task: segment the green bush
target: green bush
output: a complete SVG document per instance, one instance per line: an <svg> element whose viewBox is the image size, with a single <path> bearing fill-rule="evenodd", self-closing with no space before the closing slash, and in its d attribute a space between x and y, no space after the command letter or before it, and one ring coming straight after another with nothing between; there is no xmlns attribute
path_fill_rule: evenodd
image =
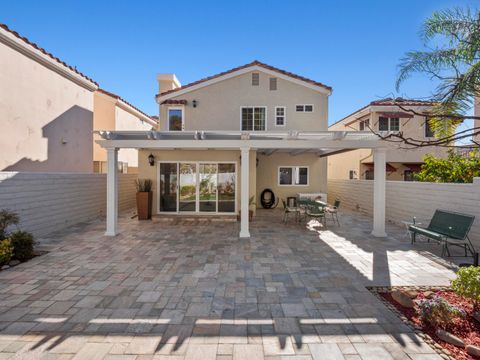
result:
<svg viewBox="0 0 480 360"><path fill-rule="evenodd" d="M451 285L453 290L459 295L466 297L470 299L474 302L474 306L477 310L480 300L480 267L470 266L468 267L463 267L458 270L456 279L451 280Z"/></svg>
<svg viewBox="0 0 480 360"><path fill-rule="evenodd" d="M424 299L418 302L418 311L421 318L424 323L428 323L432 325L437 328L446 329L449 325L453 323L454 319L458 318L462 318L466 315L464 311L449 303L444 299L437 296L432 299Z"/></svg>
<svg viewBox="0 0 480 360"><path fill-rule="evenodd" d="M135 182L137 190L137 192L151 192L152 190L153 183L152 180L148 179L137 179Z"/></svg>
<svg viewBox="0 0 480 360"><path fill-rule="evenodd" d="M11 242L9 239L5 239L0 241L0 266L3 265L8 264L12 257L13 253L13 245L12 247Z"/></svg>
<svg viewBox="0 0 480 360"><path fill-rule="evenodd" d="M20 261L25 261L33 257L34 244L34 240L33 235L27 232L23 231L16 231L11 234L9 238L13 247L13 258L14 258Z"/></svg>

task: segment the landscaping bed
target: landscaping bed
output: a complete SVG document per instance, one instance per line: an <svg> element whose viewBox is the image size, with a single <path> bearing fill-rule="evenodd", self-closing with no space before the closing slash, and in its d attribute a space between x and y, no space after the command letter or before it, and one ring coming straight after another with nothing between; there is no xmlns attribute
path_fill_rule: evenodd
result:
<svg viewBox="0 0 480 360"><path fill-rule="evenodd" d="M473 355L476 346L480 350L480 318L477 314L478 321L474 316L474 307L471 300L454 292L451 288L445 287L382 287L380 288L370 288L389 308L393 310L423 338L431 346L440 354L445 358L451 358L464 360L471 359L480 359L480 356ZM433 302L442 302L444 300L455 309L460 311L462 315L457 317L452 316L448 324L441 329L433 325L422 317L422 312L420 304L429 304ZM450 342L445 341L446 336ZM457 343L457 346L451 343L449 342ZM463 345L459 341L463 341Z"/></svg>

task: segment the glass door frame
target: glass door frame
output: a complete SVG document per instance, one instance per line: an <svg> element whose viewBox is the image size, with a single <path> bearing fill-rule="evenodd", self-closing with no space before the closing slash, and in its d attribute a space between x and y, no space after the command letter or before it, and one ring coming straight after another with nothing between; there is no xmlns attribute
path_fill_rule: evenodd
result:
<svg viewBox="0 0 480 360"><path fill-rule="evenodd" d="M162 160L157 162L157 168L156 172L157 178L157 192L156 196L157 208L157 214L161 214L180 215L184 214L207 215L236 215L238 212L238 191L240 190L238 184L238 161L208 161L204 160L200 161L176 160ZM234 212L218 212L218 204L219 200L218 191L218 164L235 164L235 208ZM200 164L213 164L217 165L217 185L216 212L200 212ZM177 211L160 211L160 181L161 177L160 168L161 163L177 164ZM196 170L196 200L195 211L179 211L180 193L180 164L182 163L195 164Z"/></svg>

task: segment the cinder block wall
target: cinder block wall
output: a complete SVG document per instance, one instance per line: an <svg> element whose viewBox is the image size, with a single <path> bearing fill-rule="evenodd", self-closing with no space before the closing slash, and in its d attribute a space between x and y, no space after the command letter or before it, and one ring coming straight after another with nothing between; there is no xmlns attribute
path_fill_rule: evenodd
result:
<svg viewBox="0 0 480 360"><path fill-rule="evenodd" d="M21 219L20 227L24 230L29 231L38 237L83 221L105 216L106 202L106 174L76 173L39 173L17 172L0 172L0 209L9 209L18 213ZM135 184L136 174L119 174L119 210L135 207Z"/></svg>
<svg viewBox="0 0 480 360"><path fill-rule="evenodd" d="M480 252L480 178L476 178L473 184L435 183L392 181L386 181L386 220L400 225L402 220L411 220L414 216L426 226L436 209L444 209L474 215L476 218L469 237ZM363 180L346 180L328 179L328 198L332 203L335 198L339 198L342 206L360 211L367 214L373 214L373 181Z"/></svg>

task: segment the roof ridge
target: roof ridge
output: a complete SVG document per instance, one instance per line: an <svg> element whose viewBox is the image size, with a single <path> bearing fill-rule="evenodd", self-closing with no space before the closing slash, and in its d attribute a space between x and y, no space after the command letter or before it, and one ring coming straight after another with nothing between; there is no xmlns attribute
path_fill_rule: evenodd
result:
<svg viewBox="0 0 480 360"><path fill-rule="evenodd" d="M9 28L6 24L0 23L0 27L9 33L21 40L28 45L41 52L57 62L62 65L74 72L85 79L93 83L98 86L97 82L76 69L76 68L69 65L63 61L35 43L31 41L27 38L23 36L21 36L18 32L13 30Z"/></svg>
<svg viewBox="0 0 480 360"><path fill-rule="evenodd" d="M258 60L254 60L251 62L216 74L195 81L174 89L168 90L164 92L157 94L157 96L161 96L176 92L213 79L253 66L259 66L297 79L314 85L322 87L332 92L332 87L326 85L317 81L280 69L262 62Z"/></svg>

